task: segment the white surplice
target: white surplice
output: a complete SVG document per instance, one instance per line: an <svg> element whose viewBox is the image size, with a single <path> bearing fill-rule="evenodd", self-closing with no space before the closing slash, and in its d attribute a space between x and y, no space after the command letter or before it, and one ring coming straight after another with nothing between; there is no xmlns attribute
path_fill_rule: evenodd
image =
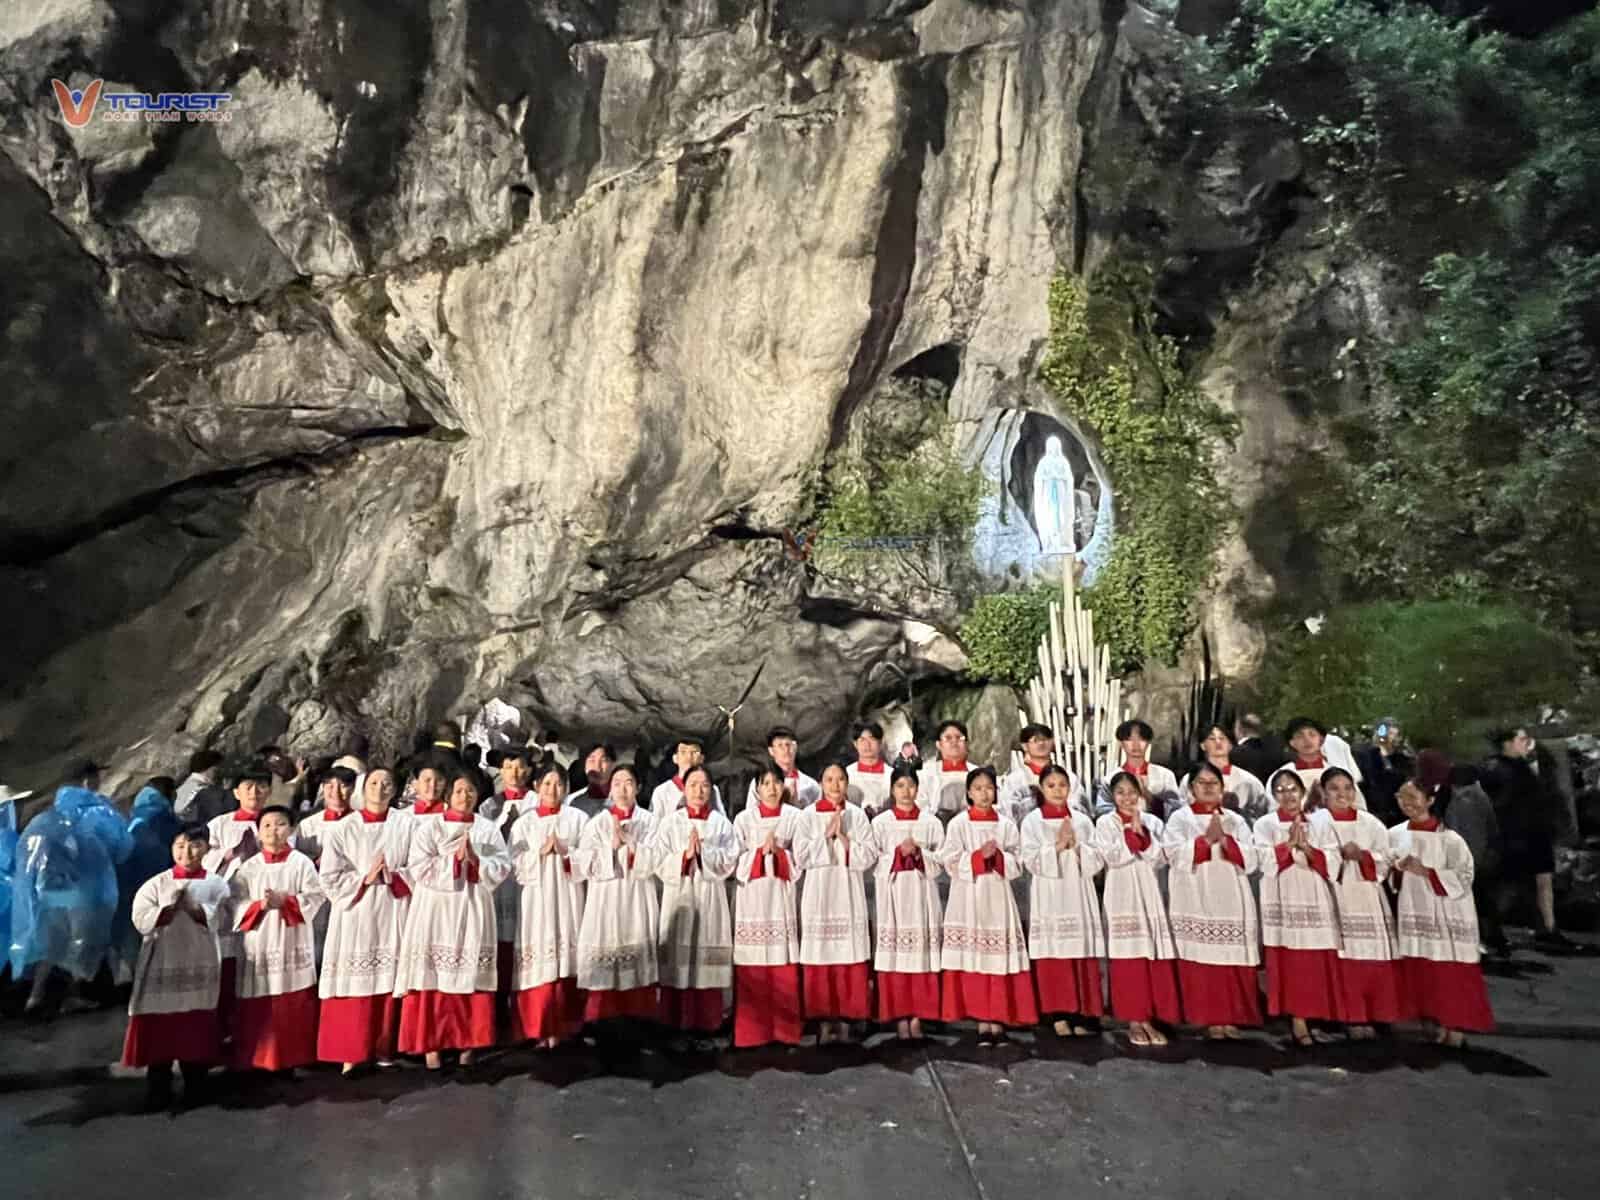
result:
<svg viewBox="0 0 1600 1200"><path fill-rule="evenodd" d="M860 808L847 802L840 815L814 806L802 814L794 853L806 877L800 899L801 948L799 962L810 965L847 965L871 960L871 916L865 893L864 874L872 869L879 855L870 820ZM841 829L848 842L848 848L825 835L833 816L841 815Z"/></svg>
<svg viewBox="0 0 1600 1200"><path fill-rule="evenodd" d="M1147 761L1143 782L1150 797L1150 810L1165 820L1181 806L1187 802L1187 797L1181 794L1177 778L1171 770L1159 764ZM1097 820L1103 815L1115 812L1115 805L1109 789L1110 779L1117 773L1128 769L1125 763L1112 770L1100 784L1096 793L1094 812Z"/></svg>
<svg viewBox="0 0 1600 1200"><path fill-rule="evenodd" d="M1385 882L1391 867L1389 832L1380 819L1368 812L1358 811L1354 821L1336 821L1330 810L1322 809L1313 814L1313 821L1330 826L1332 842L1341 849L1345 843L1353 844L1370 855L1373 879L1369 881L1363 873L1361 860L1345 861L1338 857L1329 869L1335 872L1335 896L1340 920L1341 958L1363 961L1393 961L1399 954L1393 910L1385 890Z"/></svg>
<svg viewBox="0 0 1600 1200"><path fill-rule="evenodd" d="M291 846L307 856L320 870L320 859L328 839L336 828L345 822L361 819L353 810L336 819L329 817L325 808L301 819L295 827L290 837Z"/></svg>
<svg viewBox="0 0 1600 1200"><path fill-rule="evenodd" d="M1259 923L1249 875L1258 869L1258 853L1251 831L1241 815L1223 808L1219 814L1225 838L1232 838L1244 866L1240 867L1225 856L1226 842L1210 847L1209 861L1196 862L1196 843L1207 829L1211 816L1196 813L1187 804L1176 811L1166 825L1163 839L1169 868L1169 910L1172 932L1179 958L1204 965L1258 966L1261 962Z"/></svg>
<svg viewBox="0 0 1600 1200"><path fill-rule="evenodd" d="M204 879L177 879L170 869L146 881L136 892L132 906L132 923L143 939L133 977L133 988L128 1009L130 1016L176 1013L216 1008L220 985L220 953L217 934L229 920L230 889L228 883L209 872ZM204 917L203 924L179 909L165 926L157 923L163 912L175 906L185 894L199 906Z"/></svg>
<svg viewBox="0 0 1600 1200"><path fill-rule="evenodd" d="M1019 856L1030 877L1029 953L1033 959L1099 959L1104 951L1103 919L1094 879L1104 869L1105 861L1094 844L1094 827L1087 816L1070 808L1068 818L1047 817L1041 807L1029 812L1021 824ZM1063 824L1069 819L1077 842L1072 849L1059 850L1055 844Z"/></svg>
<svg viewBox="0 0 1600 1200"><path fill-rule="evenodd" d="M429 991L458 995L497 990L497 940L493 892L513 869L506 845L493 821L474 815L470 822L448 821L440 814L415 821L408 868L413 882L413 896L403 934L395 994ZM470 866L454 857L466 837L478 857L477 881L472 880Z"/></svg>
<svg viewBox="0 0 1600 1200"><path fill-rule="evenodd" d="M325 999L391 995L394 991L403 932L411 902L405 895L396 895L390 880L398 880L404 893L414 890L409 868L412 829L408 817L389 809L381 821L368 821L360 813L335 823L324 845L319 872L330 912L319 980L319 996ZM385 864L385 875L370 885L364 881L381 855Z"/></svg>
<svg viewBox="0 0 1600 1200"><path fill-rule="evenodd" d="M208 872L229 880L240 865L238 860L230 861L225 868L221 865L225 856L239 847L247 833L252 837L257 835L256 818L238 819L236 815L241 809L211 819L207 824L209 847L202 863ZM232 930L230 920L228 928L218 930L218 940L221 957L225 960L238 958L241 946L239 935Z"/></svg>
<svg viewBox="0 0 1600 1200"><path fill-rule="evenodd" d="M864 769L858 760L846 766L848 801L858 806L870 817L892 805L890 786L892 768L880 759L875 770Z"/></svg>
<svg viewBox="0 0 1600 1200"><path fill-rule="evenodd" d="M1429 877L1400 872L1397 908L1398 943L1400 956L1442 962L1479 963L1479 928L1472 892L1475 865L1467 843L1457 833L1441 826L1437 831L1414 830L1405 822L1389 829L1390 855L1393 863L1412 855L1433 872L1445 894L1438 896Z"/></svg>
<svg viewBox="0 0 1600 1200"><path fill-rule="evenodd" d="M1223 770L1225 791L1224 805L1237 811L1252 825L1273 808L1273 803L1262 781L1252 773L1239 766L1230 764ZM1183 805L1191 800L1189 789L1191 775L1187 774L1180 779L1179 788Z"/></svg>
<svg viewBox="0 0 1600 1200"><path fill-rule="evenodd" d="M1305 823L1308 843L1322 854L1327 879L1313 868L1309 855L1299 850L1293 851L1288 869L1280 868L1276 846L1288 844L1293 824L1283 822L1275 811L1256 820L1253 832L1258 852L1257 859L1261 872L1260 903L1263 945L1295 950L1338 950L1340 946L1340 924L1332 882L1340 862L1340 847L1329 824L1306 818Z"/></svg>
<svg viewBox="0 0 1600 1200"><path fill-rule="evenodd" d="M785 777L784 786L790 791L790 800L796 807L803 808L810 806L821 796L820 783L799 769ZM757 805L757 780L752 778L747 789L746 810Z"/></svg>
<svg viewBox="0 0 1600 1200"><path fill-rule="evenodd" d="M654 852L650 844L655 824L652 812L636 807L622 825L626 845L615 849L612 835L619 822L608 807L588 819L580 839L576 869L586 881L584 912L579 934L578 987L588 990L624 991L656 985L659 977L657 939L659 919Z"/></svg>
<svg viewBox="0 0 1600 1200"><path fill-rule="evenodd" d="M270 863L263 852L245 861L229 877L234 930L242 934L237 979L237 995L242 999L283 995L314 986L317 982L313 940L312 921L326 900L316 868L307 856L291 848L282 862ZM264 903L267 890L294 896L304 922L293 926L285 920L284 909L262 909L250 932L244 932L244 925L252 922L254 905Z"/></svg>
<svg viewBox="0 0 1600 1200"><path fill-rule="evenodd" d="M901 820L891 808L873 819L873 832L880 851L874 869L877 934L874 967L879 971L919 974L941 970L943 908L936 883L944 868L939 854L945 831L937 817L919 809L916 820ZM921 853L921 868L894 869L897 852L909 836Z"/></svg>
<svg viewBox="0 0 1600 1200"><path fill-rule="evenodd" d="M523 991L577 976L579 959L578 940L583 918L585 896L580 845L586 821L581 812L563 804L556 812L542 816L536 799L534 805L524 809L511 828L508 851L512 861L519 907L513 938L515 949L512 989ZM564 849L545 855L541 851L552 834ZM505 888L496 890L497 905ZM502 925L496 935L505 941Z"/></svg>
<svg viewBox="0 0 1600 1200"><path fill-rule="evenodd" d="M918 806L940 816L963 813L967 807L966 782L968 774L980 764L966 763L947 771L941 759L936 758L929 762L925 762L919 774Z"/></svg>
<svg viewBox="0 0 1600 1200"><path fill-rule="evenodd" d="M1176 959L1177 953L1157 873L1167 865L1163 822L1151 812L1140 812L1140 826L1150 843L1138 854L1127 844L1126 828L1118 812L1102 815L1095 825L1094 844L1105 863L1106 873L1103 901L1107 933L1107 954L1109 958Z"/></svg>
<svg viewBox="0 0 1600 1200"><path fill-rule="evenodd" d="M522 909L521 886L515 864L516 855L511 846L513 826L527 813L537 808L539 803L537 794L527 790L519 799L511 800L503 790L484 800L477 810L478 815L493 822L507 845L513 861L513 870L494 892L497 942L512 944L516 942Z"/></svg>
<svg viewBox="0 0 1600 1200"><path fill-rule="evenodd" d="M702 820L691 819L686 804L658 822L651 840L656 871L662 882L658 940L659 979L663 986L680 989L732 988L733 982L733 927L726 883L738 865L741 847L731 821L711 808ZM699 832L700 845L698 861L686 856L691 829Z"/></svg>
<svg viewBox="0 0 1600 1200"><path fill-rule="evenodd" d="M942 970L995 975L1012 975L1029 969L1029 957L1011 884L1021 876L1020 837L1016 825L1003 815L993 822L972 820L969 812L963 810L948 823L940 854L951 881L945 909L941 956ZM991 870L974 875L973 855L991 838L1002 852L996 859L1003 862L1003 875Z"/></svg>
<svg viewBox="0 0 1600 1200"><path fill-rule="evenodd" d="M1039 775L1044 768L1037 772L1025 761L1002 778L997 806L1018 825L1019 831L1026 816L1038 807L1033 789L1039 787ZM1076 775L1069 771L1069 807L1088 817L1092 815L1088 796Z"/></svg>
<svg viewBox="0 0 1600 1200"><path fill-rule="evenodd" d="M800 962L800 930L797 912L797 892L802 870L795 858L794 845L801 832L801 809L783 804L776 816L763 816L758 803L751 803L733 821L742 851L735 872L737 888L734 936L734 961L737 966L781 966ZM780 878L775 860L779 852L786 857L789 879ZM764 855L760 849L770 833L774 835L777 853ZM752 879L759 866L761 876Z"/></svg>
<svg viewBox="0 0 1600 1200"><path fill-rule="evenodd" d="M658 822L685 804L682 782L679 777L675 776L658 785L652 792L649 809ZM711 807L719 813L726 814L719 786L713 785L712 790Z"/></svg>

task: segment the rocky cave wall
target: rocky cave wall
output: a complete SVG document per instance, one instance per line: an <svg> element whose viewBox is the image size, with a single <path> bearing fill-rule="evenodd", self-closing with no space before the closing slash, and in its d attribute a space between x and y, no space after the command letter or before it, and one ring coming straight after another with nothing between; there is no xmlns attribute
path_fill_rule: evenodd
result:
<svg viewBox="0 0 1600 1200"><path fill-rule="evenodd" d="M327 746L359 725L389 754L419 722L502 695L543 723L636 745L707 725L765 663L739 730L747 757L767 723L792 722L811 752L832 744L891 663L915 677L948 674L962 654L914 610L817 592L780 533L809 514L825 459L884 379L932 351L959 363L948 405L977 456L999 409L1050 409L1033 375L1047 333L1046 288L1058 264L1087 269L1125 238L1155 248L1173 324L1215 338L1214 393L1249 413L1250 440L1234 465L1247 502L1261 462L1315 423L1284 401L1285 340L1345 279L1302 279L1317 214L1297 194L1294 148L1249 125L1195 142L1172 122L1176 33L1167 14L1112 0L402 0L378 7L358 0L41 0L0 13L0 389L0 619L13 636L0 673L0 777L40 783L73 751L115 756L124 774L167 768L201 744L237 750L274 737ZM50 79L151 91L205 87L235 96L228 124L64 126ZM1243 540L1230 547L1229 587L1268 571ZM1213 609L1238 642L1230 661L1248 665L1251 634L1231 612ZM1263 256L1294 285L1261 283Z"/></svg>

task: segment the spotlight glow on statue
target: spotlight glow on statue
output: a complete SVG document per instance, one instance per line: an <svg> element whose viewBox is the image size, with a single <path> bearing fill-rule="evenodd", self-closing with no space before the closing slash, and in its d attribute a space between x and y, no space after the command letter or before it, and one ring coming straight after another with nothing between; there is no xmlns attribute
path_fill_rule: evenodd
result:
<svg viewBox="0 0 1600 1200"><path fill-rule="evenodd" d="M1045 456L1038 464L1034 474L1033 512L1043 554L1076 554L1075 481L1071 466L1063 451L1060 437L1052 436L1047 439Z"/></svg>

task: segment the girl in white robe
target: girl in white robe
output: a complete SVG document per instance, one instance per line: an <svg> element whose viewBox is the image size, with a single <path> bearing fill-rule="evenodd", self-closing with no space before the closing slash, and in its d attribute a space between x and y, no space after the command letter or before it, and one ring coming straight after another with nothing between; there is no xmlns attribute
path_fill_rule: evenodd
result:
<svg viewBox="0 0 1600 1200"><path fill-rule="evenodd" d="M402 938L395 992L402 998L398 1047L403 1053L424 1055L428 1070L440 1070L442 1050L459 1050L461 1066L471 1065L475 1050L494 1044L497 977L497 928L492 894L513 868L504 841L493 822L475 814L485 787L476 771L465 767L446 784L446 811L414 825L409 866L414 893Z"/></svg>
<svg viewBox="0 0 1600 1200"><path fill-rule="evenodd" d="M1432 816L1431 809L1441 781L1412 780L1402 785L1396 797L1408 820L1391 828L1392 885L1398 890L1397 917L1402 1001L1411 1017L1436 1024L1438 1042L1457 1048L1465 1044L1464 1031L1490 1032L1495 1025L1479 961L1479 931L1472 891L1474 861L1466 841Z"/></svg>
<svg viewBox="0 0 1600 1200"><path fill-rule="evenodd" d="M649 811L638 807L639 779L632 765L620 764L611 769L607 806L588 819L580 839L576 871L587 882L583 918L579 934L578 986L586 992L585 1020L637 1019L655 1021L659 1014L658 924L659 920L653 836L655 819Z"/></svg>
<svg viewBox="0 0 1600 1200"><path fill-rule="evenodd" d="M1305 1048L1315 1044L1307 1020L1334 1021L1345 1019L1340 980L1340 924L1331 875L1339 862L1340 847L1329 821L1314 821L1304 810L1307 789L1293 768L1281 768L1269 778L1276 809L1256 820L1253 831L1262 875L1260 888L1262 933L1266 961L1268 1014L1290 1016L1294 1041Z"/></svg>
<svg viewBox="0 0 1600 1200"><path fill-rule="evenodd" d="M1389 832L1380 819L1358 807L1359 793L1352 777L1341 768L1327 768L1321 782L1326 807L1313 813L1313 820L1327 824L1338 851L1334 889L1340 924L1340 1005L1354 1040L1368 1040L1376 1036L1373 1023L1394 1023L1403 1018L1397 961L1399 951L1393 912L1383 884L1390 871Z"/></svg>
<svg viewBox="0 0 1600 1200"><path fill-rule="evenodd" d="M1260 931L1249 876L1258 869L1258 855L1252 833L1240 814L1223 809L1224 782L1220 771L1208 762L1197 765L1190 779L1191 802L1174 813L1166 825L1164 841L1169 867L1169 911L1178 960L1179 982L1185 1021L1206 1027L1210 1038L1238 1038L1240 1025L1260 1025L1262 1021L1257 973L1260 962Z"/></svg>
<svg viewBox="0 0 1600 1200"><path fill-rule="evenodd" d="M227 916L229 884L206 871L202 864L208 847L208 834L204 825L191 825L180 830L172 845L174 867L143 882L133 900L131 918L143 939L134 972L122 1061L128 1067L146 1067L150 1106L163 1108L171 1097L173 1061L179 1062L185 1079L185 1102L194 1103L209 1066L221 1060L222 1045L218 1009L221 970L217 931Z"/></svg>
<svg viewBox="0 0 1600 1200"><path fill-rule="evenodd" d="M966 786L968 808L949 821L940 857L952 878L944 918L942 954L942 1016L945 1021L977 1020L980 1047L1004 1038L1005 1027L1037 1024L1038 1012L1026 946L1011 882L1020 875L1020 838L1016 825L997 811L997 781L992 768L980 766L969 773Z"/></svg>
<svg viewBox="0 0 1600 1200"><path fill-rule="evenodd" d="M1234 746L1231 733L1219 723L1207 727L1201 742L1201 748L1207 760L1222 773L1225 787L1224 806L1240 813L1251 826L1271 810L1271 799L1261 780L1251 772L1231 762L1230 755ZM1189 799L1189 774L1179 781L1179 793L1186 803Z"/></svg>
<svg viewBox="0 0 1600 1200"><path fill-rule="evenodd" d="M579 845L586 822L583 812L564 803L567 788L564 770L552 762L542 767L533 783L533 801L512 824L508 850L513 862L518 918L515 930L510 981L517 1038L537 1040L542 1048L552 1048L581 1031L584 998L578 984L579 962L578 939L583 920L584 888ZM496 893L497 905L506 891L504 884Z"/></svg>
<svg viewBox="0 0 1600 1200"><path fill-rule="evenodd" d="M822 797L800 816L795 854L805 878L800 907L803 1014L820 1022L818 1044L849 1039L849 1022L871 1019L871 915L867 904L864 877L879 857L870 821L861 808L848 802L849 776L843 764L831 764L822 772Z"/></svg>
<svg viewBox="0 0 1600 1200"><path fill-rule="evenodd" d="M892 806L873 819L873 834L880 851L875 864L877 1020L896 1022L899 1040L922 1039L922 1021L940 1019L940 976L943 912L937 881L943 869L939 854L945 832L938 818L918 805L918 774L910 766L896 766L889 781Z"/></svg>
<svg viewBox="0 0 1600 1200"><path fill-rule="evenodd" d="M229 878L235 932L242 934L237 978L238 1000L230 1059L235 1069L289 1070L315 1061L318 1013L317 983L311 922L326 900L316 868L308 857L290 847L291 815L285 806L267 806L256 824L262 852L241 863Z"/></svg>
<svg viewBox="0 0 1600 1200"><path fill-rule="evenodd" d="M803 1031L799 959L800 935L796 904L800 871L792 849L800 833L801 811L793 805L781 771L770 763L754 780L755 802L746 806L734 820L742 851L734 874L737 884L734 941L735 985L734 1047L750 1047L770 1043L799 1044Z"/></svg>
<svg viewBox="0 0 1600 1200"><path fill-rule="evenodd" d="M1099 1017L1105 1012L1100 962L1105 949L1100 901L1093 881L1104 867L1104 860L1094 845L1094 829L1087 816L1073 807L1074 780L1062 766L1048 765L1039 774L1043 803L1026 814L1020 829L1020 860L1030 876L1029 950L1041 1013L1055 1015L1054 1029L1058 1036L1085 1036L1093 1032L1083 1019Z"/></svg>
<svg viewBox="0 0 1600 1200"><path fill-rule="evenodd" d="M391 808L396 783L390 770L377 766L365 775L360 811L335 825L324 842L319 873L331 912L318 989L321 1000L317 1050L320 1061L342 1063L345 1076L367 1061L390 1061L396 1050L400 1013L395 987L403 931L413 893L408 876L411 828L405 815Z"/></svg>
<svg viewBox="0 0 1600 1200"><path fill-rule="evenodd" d="M661 1021L666 1027L701 1033L713 1033L724 1023L727 996L733 985L733 928L727 884L739 861L741 847L731 821L713 808L713 789L709 768L696 764L684 776L684 804L657 823L653 838L657 873L663 882L657 956L661 978Z"/></svg>
<svg viewBox="0 0 1600 1200"><path fill-rule="evenodd" d="M1095 828L1095 846L1107 865L1103 901L1106 920L1112 1015L1128 1022L1130 1040L1134 1046L1166 1045L1167 1037L1153 1022L1177 1025L1181 1020L1181 1005L1177 982L1175 946L1157 872L1166 866L1163 822L1148 809L1148 795L1139 776L1119 771L1108 782L1106 791L1114 809L1100 817Z"/></svg>

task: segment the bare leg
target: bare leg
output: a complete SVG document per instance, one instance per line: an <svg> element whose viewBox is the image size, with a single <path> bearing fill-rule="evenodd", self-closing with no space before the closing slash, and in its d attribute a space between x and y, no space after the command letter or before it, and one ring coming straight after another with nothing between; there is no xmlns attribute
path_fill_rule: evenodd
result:
<svg viewBox="0 0 1600 1200"><path fill-rule="evenodd" d="M897 1022L897 1038L902 1041L910 1039L910 1021L902 1019Z"/></svg>
<svg viewBox="0 0 1600 1200"><path fill-rule="evenodd" d="M461 1052L459 1058L459 1064L463 1067L471 1066L475 1059L475 1050L468 1049Z"/></svg>
<svg viewBox="0 0 1600 1200"><path fill-rule="evenodd" d="M1313 1044L1311 1033L1305 1019L1298 1017L1292 1017L1291 1021L1293 1038L1297 1045L1307 1048Z"/></svg>
<svg viewBox="0 0 1600 1200"><path fill-rule="evenodd" d="M441 1068L442 1062L440 1052L429 1052L425 1054L425 1066L427 1070L433 1071L437 1071Z"/></svg>
<svg viewBox="0 0 1600 1200"><path fill-rule="evenodd" d="M922 1025L919 1018L912 1018L909 1023L910 1033L911 1037L916 1040L920 1040L924 1037Z"/></svg>
<svg viewBox="0 0 1600 1200"><path fill-rule="evenodd" d="M1543 930L1548 933L1556 931L1553 896L1553 874L1537 874L1535 878L1535 891L1536 905Z"/></svg>
<svg viewBox="0 0 1600 1200"><path fill-rule="evenodd" d="M1063 1038L1073 1036L1074 1032L1067 1020L1061 1019L1054 1022L1053 1027L1054 1031L1058 1036Z"/></svg>

